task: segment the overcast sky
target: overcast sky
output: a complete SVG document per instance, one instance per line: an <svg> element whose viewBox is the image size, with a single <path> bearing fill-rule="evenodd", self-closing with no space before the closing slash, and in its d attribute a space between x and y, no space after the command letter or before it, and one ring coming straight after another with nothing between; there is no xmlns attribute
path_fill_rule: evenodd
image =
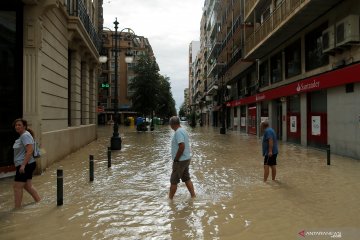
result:
<svg viewBox="0 0 360 240"><path fill-rule="evenodd" d="M115 28L113 23L116 16L119 23L119 31L124 28L132 28L136 34L148 38L154 52L157 62L159 65L161 74L170 78L173 96L176 102L177 111L184 101L184 89L188 87L188 51L190 42L194 40L199 42L200 34L200 24L204 0L104 0L103 9L104 7L104 27Z"/></svg>

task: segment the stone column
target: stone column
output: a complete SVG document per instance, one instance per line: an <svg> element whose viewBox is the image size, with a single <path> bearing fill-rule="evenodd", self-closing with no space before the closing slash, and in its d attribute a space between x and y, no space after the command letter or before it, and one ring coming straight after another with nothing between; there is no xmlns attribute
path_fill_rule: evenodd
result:
<svg viewBox="0 0 360 240"><path fill-rule="evenodd" d="M41 143L41 125L40 104L39 97L41 92L40 89L40 83L41 75L40 77L42 37L42 30L43 32L42 20L40 16L40 10L38 6L34 5L29 6L25 4L24 9L24 32L23 41L24 45L23 52L23 116L28 122L29 127L33 130L37 141Z"/></svg>
<svg viewBox="0 0 360 240"><path fill-rule="evenodd" d="M307 146L307 117L308 113L307 110L308 109L307 102L307 93L301 93L300 96L300 112L301 118L300 116L301 126L301 145Z"/></svg>
<svg viewBox="0 0 360 240"><path fill-rule="evenodd" d="M89 66L88 62L81 62L81 109L81 125L85 125L89 124Z"/></svg>
<svg viewBox="0 0 360 240"><path fill-rule="evenodd" d="M281 115L282 127L282 139L285 143L287 140L287 116L286 118L287 114L287 101L283 101L285 102L282 102L282 111Z"/></svg>
<svg viewBox="0 0 360 240"><path fill-rule="evenodd" d="M96 109L97 103L97 89L96 82L97 70L97 66L96 64L92 64L90 65L89 76L89 123L92 124L96 124L97 120L97 113Z"/></svg>
<svg viewBox="0 0 360 240"><path fill-rule="evenodd" d="M81 81L80 83L81 77L80 79L81 73L81 59L80 55L78 51L73 51L71 55L71 67L70 65L71 71L71 92L70 96L71 100L71 110L70 108L71 114L71 126L79 126L81 123L81 111L80 113L81 105L81 100L80 96L81 92L80 87Z"/></svg>

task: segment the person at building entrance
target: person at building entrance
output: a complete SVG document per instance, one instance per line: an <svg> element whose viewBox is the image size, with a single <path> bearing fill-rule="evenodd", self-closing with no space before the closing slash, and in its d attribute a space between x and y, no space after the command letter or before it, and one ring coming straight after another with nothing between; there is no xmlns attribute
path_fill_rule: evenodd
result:
<svg viewBox="0 0 360 240"><path fill-rule="evenodd" d="M266 182L268 178L270 169L271 167L272 179L273 180L275 180L276 176L276 167L277 163L276 161L278 153L278 147L276 134L274 130L269 125L268 121L263 121L260 126L263 133L262 144L262 153L264 157L264 182Z"/></svg>
<svg viewBox="0 0 360 240"><path fill-rule="evenodd" d="M185 184L187 188L190 193L192 198L196 197L193 184L191 180L189 172L189 168L191 157L190 143L188 134L185 129L180 126L180 119L176 116L171 117L169 122L170 126L175 132L171 142L171 153L173 162L172 167L172 172L170 180L171 185L170 186L169 199L173 199L177 189L177 186L181 179Z"/></svg>
<svg viewBox="0 0 360 240"><path fill-rule="evenodd" d="M23 119L16 119L13 124L16 132L20 135L13 145L14 153L14 162L16 169L15 181L13 187L14 190L15 208L20 208L22 203L23 193L24 188L33 198L36 202L40 202L40 197L37 191L32 184L32 176L34 171L36 167L36 162L33 156L34 146L34 134L32 130L28 128L27 121Z"/></svg>

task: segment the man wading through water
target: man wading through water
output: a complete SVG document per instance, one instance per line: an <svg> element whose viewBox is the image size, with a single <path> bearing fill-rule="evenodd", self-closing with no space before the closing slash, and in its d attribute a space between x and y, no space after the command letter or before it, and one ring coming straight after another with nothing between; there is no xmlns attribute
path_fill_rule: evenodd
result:
<svg viewBox="0 0 360 240"><path fill-rule="evenodd" d="M260 126L263 133L262 144L262 154L264 157L264 182L266 182L268 178L269 174L269 168L271 168L272 178L275 182L276 174L276 169L277 161L276 161L278 153L278 147L276 134L274 130L269 125L268 121L263 121Z"/></svg>
<svg viewBox="0 0 360 240"><path fill-rule="evenodd" d="M180 125L180 119L176 116L171 117L169 122L171 127L175 132L175 133L172 139L171 146L171 151L173 163L171 176L170 181L171 185L170 187L169 198L173 199L177 189L177 185L180 181L180 179L185 183L193 199L196 196L189 172L189 167L191 159L191 155L189 139L188 133Z"/></svg>

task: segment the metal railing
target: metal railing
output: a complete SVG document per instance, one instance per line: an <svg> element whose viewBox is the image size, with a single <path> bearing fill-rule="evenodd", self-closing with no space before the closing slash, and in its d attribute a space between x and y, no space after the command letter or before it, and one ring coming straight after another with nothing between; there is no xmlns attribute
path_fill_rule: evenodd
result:
<svg viewBox="0 0 360 240"><path fill-rule="evenodd" d="M90 17L87 13L86 7L85 6L83 2L83 0L65 0L66 8L67 6L67 11L70 16L74 16L79 17L79 18L96 48L100 53L101 47L101 41L97 31L92 22Z"/></svg>
<svg viewBox="0 0 360 240"><path fill-rule="evenodd" d="M257 3L260 0L246 0L245 3L245 19L247 18L251 11Z"/></svg>
<svg viewBox="0 0 360 240"><path fill-rule="evenodd" d="M245 44L245 56L250 52L261 42L271 34L273 33L276 28L277 28L283 23L288 20L288 17L296 10L302 7L302 3L303 3L309 0L284 0L269 16L250 36L246 39Z"/></svg>

